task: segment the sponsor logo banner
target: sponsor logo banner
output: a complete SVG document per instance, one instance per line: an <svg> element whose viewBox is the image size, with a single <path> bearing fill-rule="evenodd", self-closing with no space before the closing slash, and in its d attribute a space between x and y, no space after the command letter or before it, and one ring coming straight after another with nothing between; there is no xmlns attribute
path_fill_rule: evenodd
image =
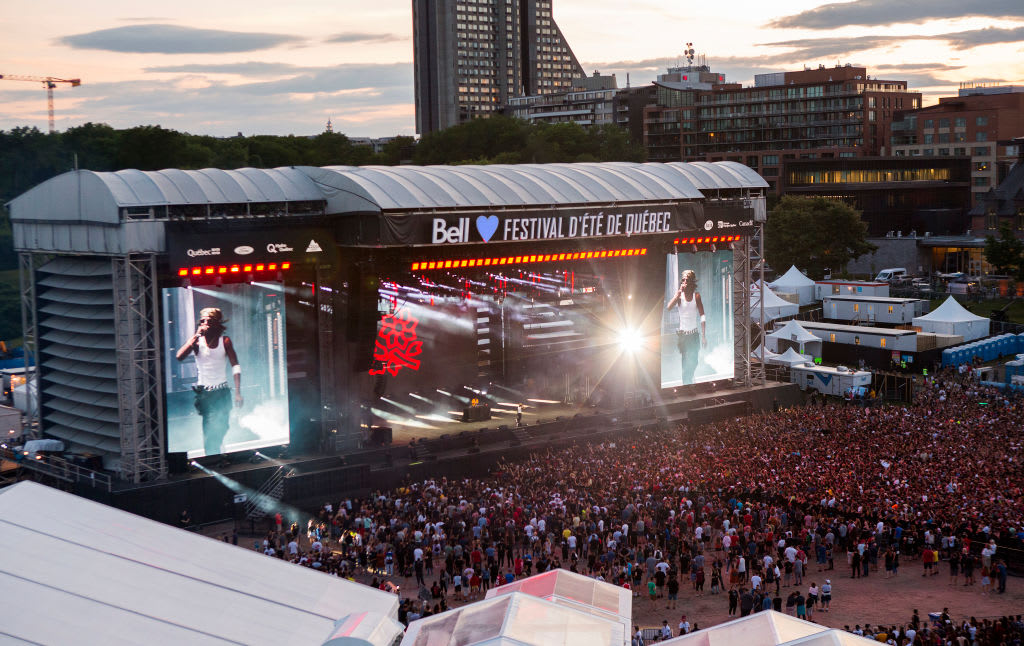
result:
<svg viewBox="0 0 1024 646"><path fill-rule="evenodd" d="M276 231L251 231L204 233L176 230L168 226L167 243L169 262L172 268L214 264L223 265L258 262L329 263L335 260L335 242L332 234L325 230L305 228L287 229Z"/></svg>

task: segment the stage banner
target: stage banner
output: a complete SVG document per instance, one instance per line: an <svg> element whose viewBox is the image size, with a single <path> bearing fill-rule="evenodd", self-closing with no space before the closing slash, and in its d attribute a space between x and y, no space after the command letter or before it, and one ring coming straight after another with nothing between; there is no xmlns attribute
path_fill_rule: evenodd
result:
<svg viewBox="0 0 1024 646"><path fill-rule="evenodd" d="M527 209L488 213L414 214L385 214L381 216L381 244L438 245L604 238L626 238L638 235L711 235L734 233L749 233L754 227L754 209L748 200L710 201L704 203L692 202L665 205L593 207L579 207L560 209Z"/></svg>
<svg viewBox="0 0 1024 646"><path fill-rule="evenodd" d="M337 257L334 237L331 232L323 229L298 227L267 230L246 230L215 232L197 232L190 230L177 230L169 223L166 236L169 265L173 268L206 265L234 265L238 264L291 262L295 265L316 263L333 264Z"/></svg>
<svg viewBox="0 0 1024 646"><path fill-rule="evenodd" d="M521 209L492 213L412 214L384 214L380 239L383 244L442 245L449 244L486 243L601 238L624 238L636 235L671 234L678 231L699 229L702 225L702 208L697 202L670 205L593 207L557 209Z"/></svg>

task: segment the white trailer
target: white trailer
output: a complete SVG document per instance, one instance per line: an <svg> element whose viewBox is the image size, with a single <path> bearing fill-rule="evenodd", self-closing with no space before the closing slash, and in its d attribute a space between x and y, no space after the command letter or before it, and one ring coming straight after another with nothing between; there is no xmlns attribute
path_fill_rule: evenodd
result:
<svg viewBox="0 0 1024 646"><path fill-rule="evenodd" d="M843 366L835 367L807 364L805 365L792 367L790 373L791 383L796 383L801 390L815 390L823 394L843 397L849 392L864 394L871 388L872 372L849 369Z"/></svg>

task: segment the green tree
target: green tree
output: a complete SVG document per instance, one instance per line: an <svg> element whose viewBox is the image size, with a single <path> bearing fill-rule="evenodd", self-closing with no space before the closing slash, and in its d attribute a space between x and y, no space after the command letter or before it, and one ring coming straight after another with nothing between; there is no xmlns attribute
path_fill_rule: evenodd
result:
<svg viewBox="0 0 1024 646"><path fill-rule="evenodd" d="M999 239L992 235L987 235L984 253L985 260L995 267L997 274L1015 274L1024 277L1024 242L1017 238L1008 222L1003 222L999 229Z"/></svg>
<svg viewBox="0 0 1024 646"><path fill-rule="evenodd" d="M819 197L806 197L784 196L769 215L765 229L765 258L773 268L783 272L793 264L805 270L811 278L821 278L827 269L838 272L842 271L851 260L877 248L866 240L867 226L860 218L859 212L843 202Z"/></svg>

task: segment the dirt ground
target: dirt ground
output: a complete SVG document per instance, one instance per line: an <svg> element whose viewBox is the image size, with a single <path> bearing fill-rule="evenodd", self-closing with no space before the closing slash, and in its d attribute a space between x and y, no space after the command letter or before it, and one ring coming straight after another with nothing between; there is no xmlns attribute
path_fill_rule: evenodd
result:
<svg viewBox="0 0 1024 646"><path fill-rule="evenodd" d="M886 579L883 573L872 571L867 578L851 579L849 567L840 567L845 561L845 555L837 555L836 570L818 573L813 562L799 589L805 596L811 581L820 585L831 578L833 592L830 612L826 613L817 608L813 614L813 622L836 628L858 624L885 625L908 623L915 608L926 622L928 613L939 612L948 607L951 617L957 620L973 616L979 619L1024 613L1024 581L1017 577L1009 577L1006 594L981 593L979 574L973 587L965 587L961 576L956 587L950 585L946 562L940 563L938 575L922 578L922 567L918 562L906 561L896 577ZM705 628L729 621L727 593L710 594L706 585L703 596L697 596L691 586L682 586L676 609L666 609L667 599L661 599L651 602L646 596L633 599L633 623L645 628L661 627L663 620L668 620L674 633L683 613L693 623ZM403 598L415 595L415 579L397 576L390 579L401 588ZM216 540L231 533L231 524L205 528L202 533ZM238 546L252 550L254 537L243 531ZM369 583L373 575L361 573L355 578L362 583ZM797 587L791 586L780 589L783 600ZM465 604L452 602L449 594L450 608ZM301 541L303 549L308 549L308 543Z"/></svg>
<svg viewBox="0 0 1024 646"><path fill-rule="evenodd" d="M948 607L952 618L957 619L973 616L980 618L1024 613L1024 585L1019 578L1009 577L1006 594L983 594L980 590L980 575L973 587L963 587L963 576L956 587L949 585L948 566L940 564L940 574L923 578L921 565L917 563L902 566L897 577L886 579L883 573L871 572L868 578L852 579L848 568L839 569L839 558L836 571L818 573L813 563L799 590L805 595L812 580L820 586L826 578L831 579L833 588L831 610L827 613L815 610L813 619L816 623L835 628L859 624L884 625L908 623L915 608L926 622L927 614ZM678 610L667 610L665 599L653 603L647 598L634 598L633 622L643 627L660 626L664 618L675 629L684 613L692 624L695 620L703 629L729 620L727 594L710 595L706 585L704 596L698 598L691 588L680 589ZM781 595L783 602L796 587L782 587Z"/></svg>

